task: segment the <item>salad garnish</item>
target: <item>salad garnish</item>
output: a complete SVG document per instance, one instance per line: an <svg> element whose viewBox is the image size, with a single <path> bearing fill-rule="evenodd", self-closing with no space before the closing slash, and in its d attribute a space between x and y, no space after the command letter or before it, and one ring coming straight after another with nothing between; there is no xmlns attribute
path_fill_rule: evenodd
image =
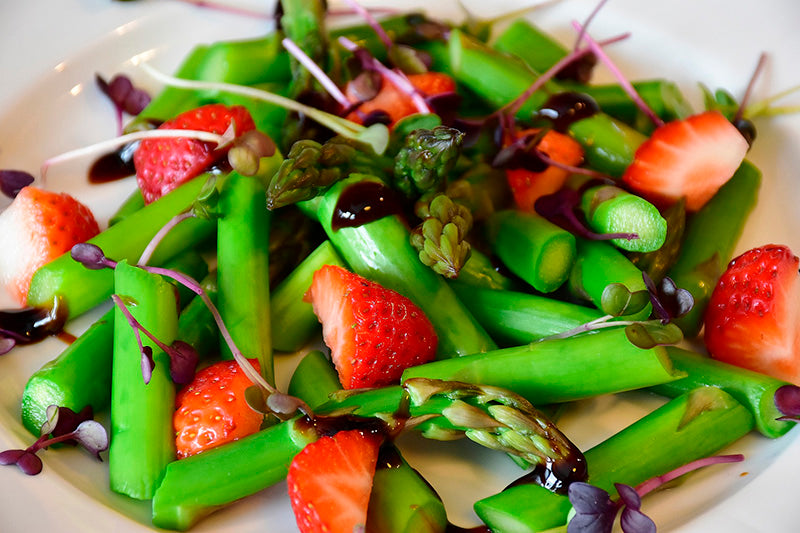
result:
<svg viewBox="0 0 800 533"><path fill-rule="evenodd" d="M20 170L0 170L0 192L10 198L15 198L21 189L33 183L35 179L30 173Z"/></svg>
<svg viewBox="0 0 800 533"><path fill-rule="evenodd" d="M102 92L107 95L115 107L119 135L123 134L123 112L135 117L150 103L151 97L146 91L135 87L131 81L127 76L120 74L114 75L110 80L106 81L100 74L96 74L95 79Z"/></svg>

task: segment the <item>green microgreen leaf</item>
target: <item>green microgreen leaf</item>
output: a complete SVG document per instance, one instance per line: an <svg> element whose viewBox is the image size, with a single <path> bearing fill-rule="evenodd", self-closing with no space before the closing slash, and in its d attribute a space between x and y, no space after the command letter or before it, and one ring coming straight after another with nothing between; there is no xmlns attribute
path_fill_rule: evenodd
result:
<svg viewBox="0 0 800 533"><path fill-rule="evenodd" d="M601 296L600 308L604 313L615 317L628 315L636 313L644 309L649 302L649 293L645 290L631 292L623 283L612 283L606 286Z"/></svg>
<svg viewBox="0 0 800 533"><path fill-rule="evenodd" d="M637 322L626 326L625 330L628 340L635 345L643 349L649 349L661 345L671 345L676 344L683 340L682 330L677 325L670 323L664 325L657 321L650 321L648 322Z"/></svg>

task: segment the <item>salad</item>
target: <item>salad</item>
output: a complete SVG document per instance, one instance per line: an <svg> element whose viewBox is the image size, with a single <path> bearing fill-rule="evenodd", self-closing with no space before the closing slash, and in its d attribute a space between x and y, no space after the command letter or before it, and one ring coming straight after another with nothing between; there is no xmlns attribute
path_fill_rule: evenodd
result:
<svg viewBox="0 0 800 533"><path fill-rule="evenodd" d="M609 427L619 427L622 423L621 421L624 416L618 407L613 409L609 410L609 414L603 414L604 417L609 417L609 426L602 423L603 427L595 432L596 426L587 426L585 422L581 423L576 420L571 422L569 415L565 421L567 434L581 444L586 445L590 445L594 443L599 439L601 434L606 433L610 433ZM82 461L79 455L73 454L66 455L68 459L61 460L56 453L46 453L47 458L45 459L46 465L46 469L50 469L51 466L54 466L54 470L59 473L62 471L66 473L75 467L70 466L72 461ZM791 228L797 226L795 225L784 223L777 229L779 237L771 238L775 234L770 231L768 236L764 237L779 242L783 242L792 245L792 238L796 238ZM127 513L139 517L143 523L147 523L146 514L142 514L142 509L122 502L120 498L113 496L106 495L100 497L106 499L102 501L106 501L111 500L113 505L121 505L123 509L128 505ZM240 511L232 510L213 517L207 522L202 523L198 526L201 530L205 527L211 528L211 530L219 530L216 526L226 523L225 516L229 516L233 513L236 517ZM737 83L742 86L751 68L749 64L745 66L739 64L736 69L736 74L741 77L741 82L736 79L724 85L728 87L736 87ZM788 446L788 442L792 439L791 435L781 440L779 443L767 443L761 442L756 438L750 440L759 441L754 443L753 442L755 451L766 449L770 446L775 447L779 447ZM415 453L422 455L428 453L430 446L425 443L421 444L416 442L411 442L409 447L412 452L408 457L409 461L414 462ZM746 232L742 240L742 244L740 244L742 250L747 248L745 243L749 242L754 245L764 243L763 239L756 239L755 236L751 236ZM766 170L769 167L762 165L762 159L758 159L759 152L757 151L759 146L766 144L763 137L756 144L757 147L749 157L755 161ZM512 479L515 475L513 474L514 470L510 469L502 461L498 461L493 463L492 470L496 467L499 468L505 468L504 473L508 471L508 476L513 476L504 478L507 479ZM76 482L68 475L63 476L71 482L80 484L80 488L93 494L95 489L91 488L92 486L90 483L86 482L81 483L81 481ZM10 416L10 419L15 419L15 415L12 414L16 412L15 402L18 400L16 398L12 399L9 394L9 397L6 403L9 405L9 412L14 416ZM771 126L767 126L760 129L759 133L766 136L772 135L770 130ZM102 468L96 468L94 466L83 465L83 462L79 462L82 468L85 466L88 468L94 468L97 475L102 477ZM48 359L47 355L41 355L42 359L35 364L31 363L31 368L34 369L38 367L44 360ZM613 27L614 30L624 30L633 29L630 24L621 25L622 28ZM451 501L456 502L460 499L463 506L463 498L455 498L450 499L445 495L446 502L449 506ZM715 77L710 75L709 76L703 75L701 76L697 76L696 78L706 81L710 79L715 79ZM493 487L494 490L487 491L490 493L495 492L501 488L502 488L502 483ZM21 429L18 432L21 441L26 441L25 436ZM480 472L481 480L486 474L495 475L494 471L490 472ZM43 483L43 479L38 479L34 481L37 483L36 487L40 487ZM242 507L241 503L239 507L248 510L248 505L255 505L251 503L245 503ZM755 215L755 222L758 226L759 221L758 220L759 212L757 211ZM452 469L442 476L444 477L448 477L452 476ZM779 231L786 231L785 238L781 239ZM252 510L262 514L266 513L259 505L258 511ZM276 490L268 491L269 496L274 496L277 491ZM31 480L25 479L22 483L27 487ZM602 400L608 402L615 403L619 400L615 399ZM6 471L11 469L4 469L0 474L4 476L8 475ZM741 449L743 450L747 449L750 445L746 442ZM650 499L648 499L646 505L649 513L650 510ZM472 467L465 465L461 465L461 469L465 469L467 470ZM656 520L658 524L667 523L660 520L656 516ZM598 32L603 28L599 23L596 28ZM615 54L615 58L619 61L622 54L620 53L619 55ZM467 448L463 447L459 453L466 453ZM453 515L450 520L461 522ZM770 194L766 185L764 189L765 194ZM54 171L50 179L54 179L57 175ZM4 148L3 157L9 157ZM69 147L61 145L58 149L60 150ZM9 476L16 481L19 476ZM287 527L289 531L293 527L290 523ZM732 476L735 478L742 469L736 471L736 475ZM468 503L465 507L467 510L472 503ZM591 409L598 409L603 406L596 406ZM52 152L48 152L44 156L52 155ZM3 486L12 486L9 484L4 482ZM584 9L581 13L582 14L589 11ZM263 498L271 501L275 498ZM747 57L745 53L739 56L742 57ZM18 395L19 388L17 388L15 395ZM431 479L436 484L435 478L428 478ZM753 56L755 59L755 52L752 51ZM596 424L597 422L593 420L592 424ZM635 414L630 417L635 419ZM785 122L779 121L779 125ZM643 413L648 409L642 409ZM583 436L580 432L586 432ZM19 443L15 441L15 445L19 445ZM752 470L748 465L748 471ZM750 455L749 452L745 451L746 454ZM710 474L703 474L706 476L710 476ZM575 16L570 14L568 17ZM6 364L5 359L2 363ZM462 523L467 524L466 520ZM579 6L574 8L578 10ZM789 84L783 84L784 87ZM623 404L626 398L623 398ZM291 520L291 515L289 515L289 519ZM4 163L7 159L3 159ZM48 345L52 346L52 342ZM12 428L16 426L10 425ZM458 502L454 505L459 505ZM284 509L285 507L285 500L284 503ZM636 32L634 34L636 37ZM43 157L38 159L43 159ZM35 489L39 490L43 489Z"/></svg>

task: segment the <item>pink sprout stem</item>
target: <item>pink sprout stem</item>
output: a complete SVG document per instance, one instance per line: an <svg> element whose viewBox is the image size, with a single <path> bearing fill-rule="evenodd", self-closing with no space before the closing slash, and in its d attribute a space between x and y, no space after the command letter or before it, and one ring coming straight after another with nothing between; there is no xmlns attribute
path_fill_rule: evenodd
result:
<svg viewBox="0 0 800 533"><path fill-rule="evenodd" d="M206 0L179 0L179 1L199 7L214 9L220 11L248 17L266 19L271 19L272 15L268 13L246 9L229 5L223 3L213 2Z"/></svg>
<svg viewBox="0 0 800 533"><path fill-rule="evenodd" d="M601 0L597 5L592 11L583 24L575 43L574 49L578 49L585 35L587 28L591 22L596 16L602 8L607 2L607 0Z"/></svg>
<svg viewBox="0 0 800 533"><path fill-rule="evenodd" d="M346 3L359 15L364 18L368 25L373 28L373 29L388 50L393 46L393 42L383 28L367 9L362 6L357 0L345 0Z"/></svg>
<svg viewBox="0 0 800 533"><path fill-rule="evenodd" d="M322 69L289 38L283 38L282 44L292 56L306 68L310 73L337 102L345 109L349 108L353 104L346 96Z"/></svg>
<svg viewBox="0 0 800 533"><path fill-rule="evenodd" d="M140 267L148 263L156 249L166 235L176 226L181 222L194 216L193 211L186 211L186 212L178 214L165 224L154 236L143 251L137 263Z"/></svg>
<svg viewBox="0 0 800 533"><path fill-rule="evenodd" d="M401 91L409 96L419 112L423 114L430 114L432 111L419 92L411 83L406 76L385 66L377 60L372 57L372 65L385 79L394 85ZM346 50L353 52L360 48L352 41L345 37L339 37L339 41Z"/></svg>
<svg viewBox="0 0 800 533"><path fill-rule="evenodd" d="M588 33L584 32L583 39L595 54L609 69L629 96L630 96L643 113L658 127L662 126L664 123L642 99L629 81L611 59L603 50L600 44L591 37ZM576 21L572 21L572 25L579 32L583 31L583 26Z"/></svg>
<svg viewBox="0 0 800 533"><path fill-rule="evenodd" d="M732 454L730 455L722 455L703 458L693 461L664 474L650 479L636 486L636 490L640 497L645 495L659 487L687 473L710 465L728 463L740 462L744 460L743 454Z"/></svg>
<svg viewBox="0 0 800 533"><path fill-rule="evenodd" d="M612 184L618 183L608 175L592 169L567 165L551 158L544 152L536 148L537 156L547 165L562 169L574 174L580 174L603 180L607 183Z"/></svg>
<svg viewBox="0 0 800 533"><path fill-rule="evenodd" d="M150 272L168 277L180 283L192 291L200 297L211 312L223 338L231 351L232 355L243 371L253 383L272 394L278 392L275 388L269 384L253 366L237 347L228 330L217 308L199 283L191 277L169 269L147 266L148 267L141 267Z"/></svg>
<svg viewBox="0 0 800 533"><path fill-rule="evenodd" d="M515 115L528 99L546 83L556 76L559 72L572 62L591 52L592 48L584 48L582 49L575 49L560 60L539 76L531 86L517 98L502 108L510 115ZM599 46L603 46L617 42L626 38L631 34L625 33L603 41Z"/></svg>
<svg viewBox="0 0 800 533"><path fill-rule="evenodd" d="M762 52L759 57L756 67L751 77L733 120L735 122L742 119L746 106L752 95L755 84L763 69L766 63L767 57L766 53Z"/></svg>

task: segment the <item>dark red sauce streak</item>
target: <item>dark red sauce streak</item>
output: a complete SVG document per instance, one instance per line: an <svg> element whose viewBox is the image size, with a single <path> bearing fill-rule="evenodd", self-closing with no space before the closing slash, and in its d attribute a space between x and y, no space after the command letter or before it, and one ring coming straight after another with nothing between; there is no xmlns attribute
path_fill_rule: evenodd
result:
<svg viewBox="0 0 800 533"><path fill-rule="evenodd" d="M576 92L562 92L551 95L548 99L536 113L537 118L541 118L550 121L553 125L553 129L563 133L575 122L591 117L599 111L597 103L589 96L585 94Z"/></svg>
<svg viewBox="0 0 800 533"><path fill-rule="evenodd" d="M56 302L52 308L36 307L29 307L20 309L0 310L0 333L15 339L20 344L29 344L38 342L49 336L60 333L68 315L64 306Z"/></svg>
<svg viewBox="0 0 800 533"><path fill-rule="evenodd" d="M390 215L401 214L403 210L403 205L396 193L380 182L364 181L350 185L342 191L333 213L331 224L333 231L346 227L356 227Z"/></svg>
<svg viewBox="0 0 800 533"><path fill-rule="evenodd" d="M99 184L111 182L123 179L131 176L135 174L135 168L131 159L125 160L121 155L121 151L114 151L102 156L95 161L90 168L88 174L88 181L93 184Z"/></svg>

